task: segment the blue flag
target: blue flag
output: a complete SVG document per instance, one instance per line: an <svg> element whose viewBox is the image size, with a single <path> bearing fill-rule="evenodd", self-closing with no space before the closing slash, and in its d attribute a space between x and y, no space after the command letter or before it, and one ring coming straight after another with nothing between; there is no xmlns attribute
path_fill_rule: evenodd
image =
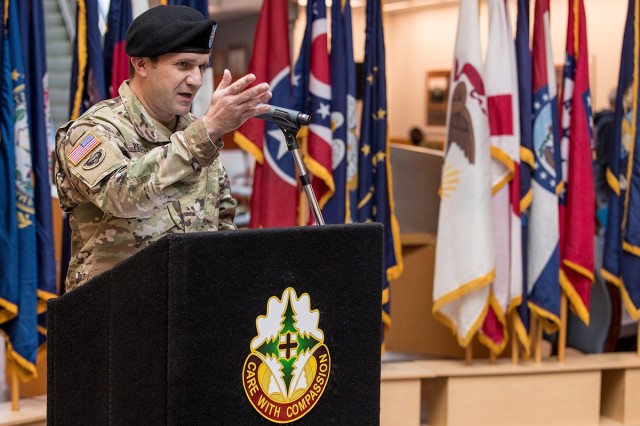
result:
<svg viewBox="0 0 640 426"><path fill-rule="evenodd" d="M178 5L182 5L190 7L195 9L201 12L205 17L209 17L208 6L208 0L162 0L160 4Z"/></svg>
<svg viewBox="0 0 640 426"><path fill-rule="evenodd" d="M521 199L520 204L522 233L523 281L522 301L518 308L518 316L515 320L516 335L523 346L526 356L529 356L530 346L528 335L529 327L529 316L528 297L529 289L527 285L527 238L529 209L532 200L531 175L534 164L532 141L532 72L531 51L529 45L530 24L529 13L529 0L518 0L516 37L515 41L518 72L521 153L520 172Z"/></svg>
<svg viewBox="0 0 640 426"><path fill-rule="evenodd" d="M2 278L8 280L2 286L16 286L9 292L16 298L17 316L1 325L8 338L7 359L22 380L38 377L35 365L38 345L36 304L38 303L36 294L38 282L35 205L33 186L31 151L29 129L27 99L17 4L15 1L5 0L4 5L8 14L4 27L3 47L2 102L2 138L3 152L8 152L6 165L13 170L3 170L12 180L7 183L15 187L11 194L14 198L6 201L16 207L8 210L16 214L16 221L10 220L11 225L17 225L17 230L9 230L9 240L12 245L9 259L16 263L17 268L10 270L14 275ZM7 257L3 252L3 258Z"/></svg>
<svg viewBox="0 0 640 426"><path fill-rule="evenodd" d="M632 318L636 320L640 319L640 235L640 170L637 166L640 159L639 149L635 146L639 139L638 127L640 96L638 76L640 65L637 53L637 41L640 34L639 12L640 0L629 0L627 19L624 34L613 130L613 139L610 147L607 179L610 189L609 211L606 232L602 276L620 288L625 305Z"/></svg>
<svg viewBox="0 0 640 426"><path fill-rule="evenodd" d="M97 0L77 0L76 29L76 36L73 46L73 61L70 88L70 110L69 115L71 120L75 120L94 104L106 98L107 85L105 80L103 54L101 47L101 36L99 28L99 9ZM67 215L65 215L63 227L60 281L65 282L71 252L70 237L71 233Z"/></svg>
<svg viewBox="0 0 640 426"><path fill-rule="evenodd" d="M18 243L15 182L15 159L13 141L13 102L11 76L11 67L8 48L9 39L4 20L4 0L0 9L0 15L3 25L0 34L0 64L2 65L0 83L0 112L1 116L0 125L0 324L5 323L9 320L16 317L18 310L18 298L17 267L15 260L18 255Z"/></svg>
<svg viewBox="0 0 640 426"><path fill-rule="evenodd" d="M106 98L106 84L104 76L103 56L101 45L101 34L99 28L99 9L97 0L77 0L76 29L76 36L73 47L73 59L71 83L70 119L74 120L96 103Z"/></svg>
<svg viewBox="0 0 640 426"><path fill-rule="evenodd" d="M331 115L333 132L332 150L333 158L333 176L335 187L335 192L324 207L323 214L326 223L347 223L352 221L351 201L348 196L357 186L357 140L355 132L356 124L356 113L355 109L356 101L355 65L353 57L352 29L351 20L351 9L349 0L333 1L331 12L332 19L330 67L332 86Z"/></svg>
<svg viewBox="0 0 640 426"><path fill-rule="evenodd" d="M29 52L25 57L25 67L29 125L34 185L37 231L38 291L38 304L40 343L46 340L46 302L56 296L56 263L54 245L51 200L51 185L50 156L53 149L53 126L50 113L44 25L43 0L20 0L20 11L23 52Z"/></svg>
<svg viewBox="0 0 640 426"><path fill-rule="evenodd" d="M358 189L357 222L375 221L384 224L384 264L386 273L382 296L382 319L386 330L391 324L389 281L396 279L401 273L403 268L399 226L395 216L392 189L388 133L385 53L381 0L368 0L366 8L366 28L365 57L363 69L365 85L363 92L363 105L361 127L359 157L359 182Z"/></svg>

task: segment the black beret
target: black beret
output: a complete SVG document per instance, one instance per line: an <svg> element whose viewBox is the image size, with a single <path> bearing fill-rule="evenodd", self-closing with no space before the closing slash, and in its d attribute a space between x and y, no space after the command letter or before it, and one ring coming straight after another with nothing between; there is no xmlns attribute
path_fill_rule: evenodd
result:
<svg viewBox="0 0 640 426"><path fill-rule="evenodd" d="M217 24L214 20L205 18L200 12L187 6L169 5L153 7L141 14L132 22L127 31L125 51L130 57L153 57L172 52L182 52L209 53L212 45Z"/></svg>

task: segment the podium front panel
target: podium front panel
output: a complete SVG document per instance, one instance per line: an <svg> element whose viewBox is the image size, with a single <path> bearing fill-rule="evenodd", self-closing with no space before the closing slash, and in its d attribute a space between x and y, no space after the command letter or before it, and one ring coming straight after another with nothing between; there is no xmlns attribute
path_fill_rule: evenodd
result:
<svg viewBox="0 0 640 426"><path fill-rule="evenodd" d="M97 390L97 394L107 393L109 424L229 424L240 425L271 424L276 417L281 424L295 419L297 425L379 424L382 262L382 227L379 223L251 230L169 236L120 264L108 273L108 282L91 282L61 298L65 299L87 288L108 287L108 343L106 351L108 387ZM308 309L317 320L316 338L321 337L329 364L328 376L321 393L302 403L288 407L292 413L285 413L285 407L263 399L256 409L243 385L245 363L252 354L252 344L261 334L259 324L275 306L283 306L288 298L303 305L293 305L292 312L307 303ZM66 326L60 327L61 308L68 300L59 300L49 308L53 312L55 332L53 360L65 355L66 348L60 348L58 336L67 334ZM70 402L55 380L62 372L59 363L54 365L51 405L55 412L63 411L74 418L73 411L58 407ZM64 421L57 416L49 424L80 424L84 422ZM283 321L301 320L292 314L283 317ZM279 348L292 347L285 342ZM76 380L87 380L79 375Z"/></svg>

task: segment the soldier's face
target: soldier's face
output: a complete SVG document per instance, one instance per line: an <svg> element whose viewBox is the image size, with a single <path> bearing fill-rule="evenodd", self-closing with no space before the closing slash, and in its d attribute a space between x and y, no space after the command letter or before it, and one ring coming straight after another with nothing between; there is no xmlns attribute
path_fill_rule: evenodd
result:
<svg viewBox="0 0 640 426"><path fill-rule="evenodd" d="M151 64L145 84L146 100L152 116L162 122L169 122L173 120L175 115L183 115L189 112L195 96L203 82L203 72L208 63L209 58L208 54L178 52L165 54L158 57L156 62Z"/></svg>

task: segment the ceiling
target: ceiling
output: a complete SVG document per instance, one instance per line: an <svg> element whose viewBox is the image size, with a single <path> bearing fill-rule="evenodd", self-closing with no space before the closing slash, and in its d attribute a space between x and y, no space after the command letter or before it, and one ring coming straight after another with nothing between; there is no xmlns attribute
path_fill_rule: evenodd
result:
<svg viewBox="0 0 640 426"><path fill-rule="evenodd" d="M262 4L262 0L209 0L209 4L210 14L220 20L237 18L245 15L258 14ZM383 10L389 13L402 10L457 3L460 0L383 0ZM365 6L367 0L351 0L351 6L355 9L360 8ZM308 0L297 0L298 5L305 6ZM331 5L331 0L327 0L327 6Z"/></svg>

